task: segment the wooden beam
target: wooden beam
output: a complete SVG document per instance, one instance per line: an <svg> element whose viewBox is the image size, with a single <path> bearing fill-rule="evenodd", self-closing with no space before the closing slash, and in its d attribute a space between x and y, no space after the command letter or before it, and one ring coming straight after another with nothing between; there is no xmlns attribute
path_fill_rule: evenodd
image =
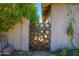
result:
<svg viewBox="0 0 79 59"><path fill-rule="evenodd" d="M43 8L48 6L49 5L51 4L49 3L46 3L42 4L42 6Z"/></svg>
<svg viewBox="0 0 79 59"><path fill-rule="evenodd" d="M43 3L45 4L42 4L42 11L43 15L42 13L43 22L45 22L49 16L50 8L51 4L47 3Z"/></svg>

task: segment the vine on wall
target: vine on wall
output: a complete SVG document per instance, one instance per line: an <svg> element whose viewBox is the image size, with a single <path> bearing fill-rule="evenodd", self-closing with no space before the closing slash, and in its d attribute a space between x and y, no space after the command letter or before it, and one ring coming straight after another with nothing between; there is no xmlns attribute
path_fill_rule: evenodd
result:
<svg viewBox="0 0 79 59"><path fill-rule="evenodd" d="M70 42L73 48L76 48L73 42L73 30L72 23L70 22L68 27L67 30L67 34L69 37L70 38Z"/></svg>

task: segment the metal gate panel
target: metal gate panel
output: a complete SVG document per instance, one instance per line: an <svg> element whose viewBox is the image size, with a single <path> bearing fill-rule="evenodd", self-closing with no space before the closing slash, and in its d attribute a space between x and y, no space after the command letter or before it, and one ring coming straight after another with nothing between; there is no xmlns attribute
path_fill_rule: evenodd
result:
<svg viewBox="0 0 79 59"><path fill-rule="evenodd" d="M29 43L29 44L30 51L50 51L50 41L51 31L51 27L50 23L39 23L38 25L37 23L37 27L36 25L34 29L29 29L32 30L33 30L33 34L28 37L31 37Z"/></svg>

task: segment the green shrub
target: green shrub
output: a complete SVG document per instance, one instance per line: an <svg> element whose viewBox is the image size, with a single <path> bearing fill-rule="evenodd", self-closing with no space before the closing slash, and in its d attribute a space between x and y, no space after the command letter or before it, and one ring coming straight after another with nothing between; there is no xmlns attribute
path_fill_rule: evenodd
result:
<svg viewBox="0 0 79 59"><path fill-rule="evenodd" d="M67 48L63 48L65 49L59 49L51 53L56 55L59 56L67 56L69 51Z"/></svg>
<svg viewBox="0 0 79 59"><path fill-rule="evenodd" d="M67 56L69 51L67 48L64 48L60 54L62 56Z"/></svg>
<svg viewBox="0 0 79 59"><path fill-rule="evenodd" d="M29 4L31 3L21 3L23 4L16 3L18 4L14 3L3 3L5 4L0 4L0 32L3 31L7 31L12 28L14 28L14 25L17 23L22 22L22 17L25 17L29 19L31 23L34 22L32 23L37 23L38 21L38 17L36 4L31 4L33 3Z"/></svg>
<svg viewBox="0 0 79 59"><path fill-rule="evenodd" d="M79 56L79 49L74 49L70 51L70 55L73 56Z"/></svg>
<svg viewBox="0 0 79 59"><path fill-rule="evenodd" d="M65 49L60 49L52 52L52 54L54 54L58 56L79 56L79 49L71 49L71 50L67 48L63 48Z"/></svg>

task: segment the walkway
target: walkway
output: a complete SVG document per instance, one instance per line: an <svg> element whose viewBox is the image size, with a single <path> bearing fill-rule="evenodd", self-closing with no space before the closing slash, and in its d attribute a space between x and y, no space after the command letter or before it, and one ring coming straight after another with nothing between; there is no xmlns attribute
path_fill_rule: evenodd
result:
<svg viewBox="0 0 79 59"><path fill-rule="evenodd" d="M12 55L16 56L56 56L50 52L40 51L34 51L32 52L17 52Z"/></svg>

